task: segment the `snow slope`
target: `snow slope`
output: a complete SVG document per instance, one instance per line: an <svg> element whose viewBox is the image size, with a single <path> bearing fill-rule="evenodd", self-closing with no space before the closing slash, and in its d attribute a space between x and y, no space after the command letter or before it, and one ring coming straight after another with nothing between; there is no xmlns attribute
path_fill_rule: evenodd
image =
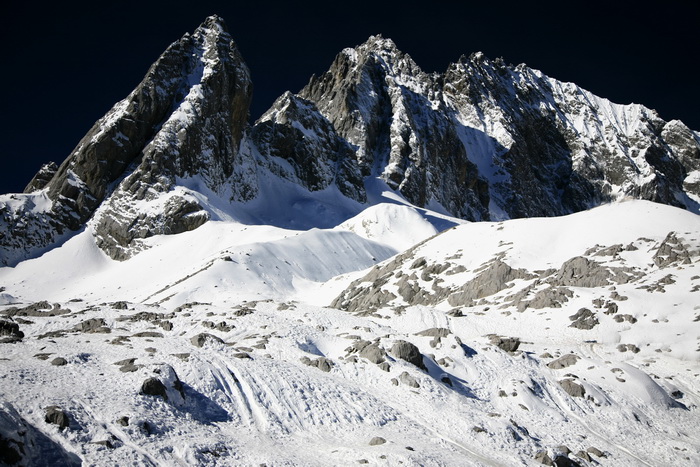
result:
<svg viewBox="0 0 700 467"><path fill-rule="evenodd" d="M633 200L563 217L464 224L439 234L415 208L393 204L378 205L332 229L291 230L228 220L211 221L188 233L148 238L150 247L125 262L114 262L96 247L89 228L43 256L0 271L3 321L17 323L24 336L19 342L0 344L0 433L15 450L19 441L65 463L144 465L531 465L564 455L580 465L694 465L700 463L700 437L697 432L700 397L700 324L698 317L700 217L680 209ZM467 303L448 302L497 261L529 273ZM558 276L563 264L581 255L609 272L621 270L635 279L625 282L590 267L606 284L582 284L593 274L582 269L570 276ZM350 303L367 297L367 290L395 294L349 312L328 306L336 295ZM567 299L538 309L532 298L543 288L570 289ZM415 273L416 287L434 294L420 302L399 292L398 281ZM599 322L590 329L573 328L570 317L582 308L588 308ZM69 426L64 429L44 421L48 406L58 406L68 414ZM163 382L165 396L144 394L142 383L153 376ZM418 360L400 357L397 341L411 342L421 352ZM511 349L506 338L519 338L519 348ZM667 240L674 231L677 244Z"/></svg>

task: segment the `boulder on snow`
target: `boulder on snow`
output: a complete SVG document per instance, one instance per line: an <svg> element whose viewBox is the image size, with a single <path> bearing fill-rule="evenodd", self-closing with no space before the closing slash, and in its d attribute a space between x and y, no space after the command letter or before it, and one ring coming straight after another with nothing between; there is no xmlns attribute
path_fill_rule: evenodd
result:
<svg viewBox="0 0 700 467"><path fill-rule="evenodd" d="M581 467L581 464L571 459L565 455L556 455L553 461L555 467Z"/></svg>
<svg viewBox="0 0 700 467"><path fill-rule="evenodd" d="M46 410L45 417L45 422L53 424L58 425L59 429L68 428L70 424L70 420L68 414L61 409L60 407L56 406L50 406L45 409Z"/></svg>
<svg viewBox="0 0 700 467"><path fill-rule="evenodd" d="M386 443L386 439L385 439L382 437L374 437L370 440L369 445L372 446L381 445Z"/></svg>
<svg viewBox="0 0 700 467"><path fill-rule="evenodd" d="M120 366L120 372L134 372L143 366L134 364L136 358L128 358L114 363L114 365Z"/></svg>
<svg viewBox="0 0 700 467"><path fill-rule="evenodd" d="M371 344L362 348L359 353L359 356L368 360L372 363L379 364L385 361L386 354L385 350L376 344Z"/></svg>
<svg viewBox="0 0 700 467"><path fill-rule="evenodd" d="M390 353L396 357L408 362L426 371L428 371L424 364L422 355L417 347L412 343L402 340L398 340L393 345L390 351Z"/></svg>
<svg viewBox="0 0 700 467"><path fill-rule="evenodd" d="M536 453L534 457L534 460L544 465L550 466L554 465L552 460L548 454L546 450L541 450Z"/></svg>
<svg viewBox="0 0 700 467"><path fill-rule="evenodd" d="M161 396L165 401L168 401L168 397L166 389L163 383L157 378L152 377L147 379L143 382L141 387L140 394L147 395L157 396Z"/></svg>
<svg viewBox="0 0 700 467"><path fill-rule="evenodd" d="M490 335L490 342L494 345L507 352L514 352L518 349L521 342L519 338L515 337L510 337L508 338L495 335Z"/></svg>
<svg viewBox="0 0 700 467"><path fill-rule="evenodd" d="M92 318L79 323L81 324L76 325L75 330L80 331L86 333L110 333L111 331L109 327L107 327L105 320L101 318Z"/></svg>
<svg viewBox="0 0 700 467"><path fill-rule="evenodd" d="M329 359L324 357L320 357L314 360L312 360L306 356L301 358L301 362L306 365L315 367L325 372L330 372L333 366L333 362Z"/></svg>
<svg viewBox="0 0 700 467"><path fill-rule="evenodd" d="M179 406L185 402L185 397L184 386L174 370L170 365L162 364L153 370L159 377L152 377L145 380L142 384L140 394L144 395L161 396L165 401Z"/></svg>
<svg viewBox="0 0 700 467"><path fill-rule="evenodd" d="M566 368L573 365L578 361L579 357L574 354L567 354L547 364L548 367L552 369L561 369Z"/></svg>
<svg viewBox="0 0 700 467"><path fill-rule="evenodd" d="M439 328L430 328L414 334L418 336L431 337L446 337L450 334L450 330L446 328Z"/></svg>
<svg viewBox="0 0 700 467"><path fill-rule="evenodd" d="M589 330L599 324L599 322L594 313L590 310L586 308L582 308L575 314L568 317L572 322L571 327L584 330Z"/></svg>
<svg viewBox="0 0 700 467"><path fill-rule="evenodd" d="M559 382L560 386L570 395L573 397L585 397L585 389L581 384L575 383L573 379L565 379L560 381Z"/></svg>
<svg viewBox="0 0 700 467"><path fill-rule="evenodd" d="M595 447L591 446L592 447L587 448L587 452L596 456L600 458L604 458L608 456L602 451Z"/></svg>
<svg viewBox="0 0 700 467"><path fill-rule="evenodd" d="M13 322L2 320L0 320L0 343L10 343L19 342L24 337L24 333L19 329L19 325Z"/></svg>
<svg viewBox="0 0 700 467"><path fill-rule="evenodd" d="M220 343L225 343L222 339L216 336L206 333L201 333L194 336L190 339L190 342L197 347L203 347L206 342L208 341Z"/></svg>
<svg viewBox="0 0 700 467"><path fill-rule="evenodd" d="M413 376L409 374L410 373L404 371L399 377L399 381L404 384L410 387L417 388L421 387L420 386L420 385Z"/></svg>

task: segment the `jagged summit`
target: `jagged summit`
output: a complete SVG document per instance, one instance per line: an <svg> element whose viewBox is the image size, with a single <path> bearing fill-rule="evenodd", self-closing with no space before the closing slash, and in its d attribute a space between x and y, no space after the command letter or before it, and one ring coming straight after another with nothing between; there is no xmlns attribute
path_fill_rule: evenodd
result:
<svg viewBox="0 0 700 467"><path fill-rule="evenodd" d="M700 135L679 122L666 122L642 105L615 105L572 84L560 82L524 65L512 66L479 52L460 58L442 74L426 73L391 40L378 35L338 54L328 71L311 79L298 95L286 93L252 127L247 120L252 91L251 76L222 18L210 15L192 34L185 34L160 56L134 91L99 120L58 168L47 166L27 185L28 193L0 203L2 264L12 264L40 253L83 227L92 228L97 244L114 259L126 259L142 248L145 237L189 231L214 218L236 218L236 205L276 194L271 180L284 180L304 190L308 199L320 200L330 190L361 204L387 198L374 191L386 188L416 206L473 221L540 216L557 216L632 197L700 211Z"/></svg>
<svg viewBox="0 0 700 467"><path fill-rule="evenodd" d="M224 19L220 16L215 14L207 17L203 22L196 30L205 29L215 29L219 33L228 33L229 31Z"/></svg>
<svg viewBox="0 0 700 467"><path fill-rule="evenodd" d="M697 192L692 192L693 173L698 170L698 158L690 155L679 159L676 154L697 154L698 134L670 129L654 112L639 105L617 105L593 95L571 83L560 82L524 65L510 66L501 59L491 60L479 52L460 58L441 75L424 73L395 49L387 53L391 60L375 60L378 39L372 38L364 44L339 55L327 74L313 79L299 94L313 101L346 139L358 147L358 159L365 173L376 173L415 204L425 205L433 201L455 215L475 220L516 217L561 215L631 196L698 210ZM437 189L430 188L437 175L445 173L441 160L460 161L448 171L461 174L460 181L437 177ZM675 142L669 145L665 135ZM350 67L348 57L355 58Z"/></svg>

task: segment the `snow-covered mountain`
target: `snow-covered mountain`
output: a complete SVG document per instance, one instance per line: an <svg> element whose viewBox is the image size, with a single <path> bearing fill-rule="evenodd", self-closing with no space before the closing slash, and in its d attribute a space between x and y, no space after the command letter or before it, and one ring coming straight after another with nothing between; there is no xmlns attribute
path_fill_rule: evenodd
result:
<svg viewBox="0 0 700 467"><path fill-rule="evenodd" d="M92 220L98 245L113 258L124 260L142 249L144 237L189 231L218 216L211 195L227 206L264 197L270 180L282 179L300 186L313 197L330 189L365 206L377 203L386 186L414 205L468 220L496 220L524 217L561 215L632 197L683 207L697 213L700 209L700 135L678 121L666 122L641 105L616 105L569 83L561 83L523 65L513 67L476 53L449 66L445 74L426 74L390 40L375 36L356 48L342 50L326 73L312 79L298 95L286 93L251 127L247 121L252 86L246 66L220 17L212 17L164 51L136 89L98 121L59 168L48 163L28 185L25 193L0 198L0 262L10 265L35 256L61 242Z"/></svg>
<svg viewBox="0 0 700 467"><path fill-rule="evenodd" d="M338 55L327 73L313 78L298 94L284 93L254 125L247 122L252 86L247 68L221 18L213 16L167 49L135 90L100 119L61 165L46 164L21 194L0 195L0 409L0 463L12 465L350 465L695 465L700 463L700 313L700 135L677 121L666 122L641 105L618 105L519 64L516 68L478 54L462 58L443 74L426 74L388 39L377 36Z"/></svg>

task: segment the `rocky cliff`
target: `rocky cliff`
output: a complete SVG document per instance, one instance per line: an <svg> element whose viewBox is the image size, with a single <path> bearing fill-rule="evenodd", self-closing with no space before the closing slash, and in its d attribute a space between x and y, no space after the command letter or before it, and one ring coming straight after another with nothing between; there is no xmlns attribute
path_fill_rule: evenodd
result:
<svg viewBox="0 0 700 467"><path fill-rule="evenodd" d="M698 211L698 177L700 166L700 137L678 121L665 122L643 105L617 105L596 96L571 83L561 83L523 65L511 66L477 52L450 65L444 74L426 74L390 40L374 36L365 43L338 55L328 72L312 79L299 95L313 101L341 135L356 147L357 158L365 175L378 175L415 205L424 206L437 203L453 215L473 220L559 215L584 210L597 205L630 197L650 200Z"/></svg>

